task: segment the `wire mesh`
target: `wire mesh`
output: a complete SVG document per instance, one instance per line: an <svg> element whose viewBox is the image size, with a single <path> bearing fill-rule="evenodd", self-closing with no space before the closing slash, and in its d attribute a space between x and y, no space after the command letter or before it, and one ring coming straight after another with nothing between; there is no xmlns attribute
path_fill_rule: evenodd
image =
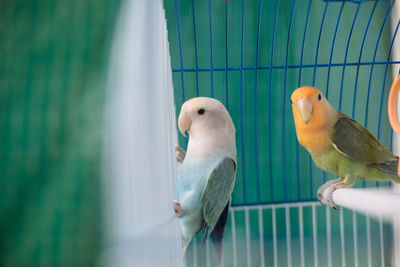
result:
<svg viewBox="0 0 400 267"><path fill-rule="evenodd" d="M167 17L177 112L184 101L194 96L209 96L217 98L226 105L237 128L238 169L233 198L233 206L225 240L224 266L316 266L335 265L376 266L393 264L391 251L394 241L391 226L379 220L375 220L347 210L335 212L315 204L317 190L322 183L335 177L318 169L309 155L297 142L289 101L289 96L295 88L305 85L310 85L320 88L334 107L354 118L365 126L387 146L392 147L392 133L387 117L387 100L391 82L391 71L398 68L400 61L391 54L398 41L398 21L392 26L390 19L393 12L394 1L330 1L314 0L302 1L290 0L190 1L166 0L165 5ZM202 262L201 248L198 244L195 250L189 250L188 263L196 256L196 262L200 267ZM356 187L388 187L390 183L364 182L357 182ZM185 145L185 140L180 136L180 143ZM216 258L211 249L211 261Z"/></svg>

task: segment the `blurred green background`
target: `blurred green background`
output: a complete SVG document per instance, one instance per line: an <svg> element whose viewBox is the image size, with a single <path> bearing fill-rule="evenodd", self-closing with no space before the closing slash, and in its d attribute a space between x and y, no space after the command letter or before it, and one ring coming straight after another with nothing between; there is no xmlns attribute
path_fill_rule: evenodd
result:
<svg viewBox="0 0 400 267"><path fill-rule="evenodd" d="M99 0L75 1L50 1L46 0L32 1L10 0L0 2L0 266L93 266L101 246L100 197L101 136L106 75L108 57L119 1Z"/></svg>

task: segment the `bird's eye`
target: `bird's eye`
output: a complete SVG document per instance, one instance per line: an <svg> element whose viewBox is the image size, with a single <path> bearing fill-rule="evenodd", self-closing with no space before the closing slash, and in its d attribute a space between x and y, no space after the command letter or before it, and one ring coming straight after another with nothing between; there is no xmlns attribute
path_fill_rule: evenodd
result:
<svg viewBox="0 0 400 267"><path fill-rule="evenodd" d="M205 109L202 108L198 110L198 114L201 115L203 115L205 113Z"/></svg>
<svg viewBox="0 0 400 267"><path fill-rule="evenodd" d="M318 94L318 101L321 101L322 97L321 94Z"/></svg>
<svg viewBox="0 0 400 267"><path fill-rule="evenodd" d="M291 100L290 98L290 103L293 104L292 98Z"/></svg>

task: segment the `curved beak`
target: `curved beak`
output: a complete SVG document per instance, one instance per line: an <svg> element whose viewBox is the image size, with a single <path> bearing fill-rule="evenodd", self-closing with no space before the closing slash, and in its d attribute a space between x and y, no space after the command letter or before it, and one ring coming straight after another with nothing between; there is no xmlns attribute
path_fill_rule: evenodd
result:
<svg viewBox="0 0 400 267"><path fill-rule="evenodd" d="M189 130L191 125L191 120L185 113L181 112L178 119L178 125L179 131L180 131L182 135L186 137L186 136L185 132Z"/></svg>
<svg viewBox="0 0 400 267"><path fill-rule="evenodd" d="M310 118L311 118L312 112L313 107L311 102L307 99L306 98L302 98L298 100L297 99L296 105L299 111L301 117L303 121L307 124Z"/></svg>

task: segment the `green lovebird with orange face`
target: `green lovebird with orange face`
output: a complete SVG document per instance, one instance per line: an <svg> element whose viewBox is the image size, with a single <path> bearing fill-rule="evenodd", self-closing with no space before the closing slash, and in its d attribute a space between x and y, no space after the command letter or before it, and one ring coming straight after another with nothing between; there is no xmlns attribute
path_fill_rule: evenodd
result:
<svg viewBox="0 0 400 267"><path fill-rule="evenodd" d="M329 181L322 186L318 191L318 199L321 201L323 191L330 186L328 201L333 209L335 205L332 199L332 194L337 188L351 187L357 179L400 182L400 178L397 173L398 158L386 147L381 143L365 128L356 121L341 112L334 109L323 95L318 89L311 87L301 87L292 92L291 99L294 119L298 141L311 155L314 162L317 166L325 171L338 175L338 179Z"/></svg>

